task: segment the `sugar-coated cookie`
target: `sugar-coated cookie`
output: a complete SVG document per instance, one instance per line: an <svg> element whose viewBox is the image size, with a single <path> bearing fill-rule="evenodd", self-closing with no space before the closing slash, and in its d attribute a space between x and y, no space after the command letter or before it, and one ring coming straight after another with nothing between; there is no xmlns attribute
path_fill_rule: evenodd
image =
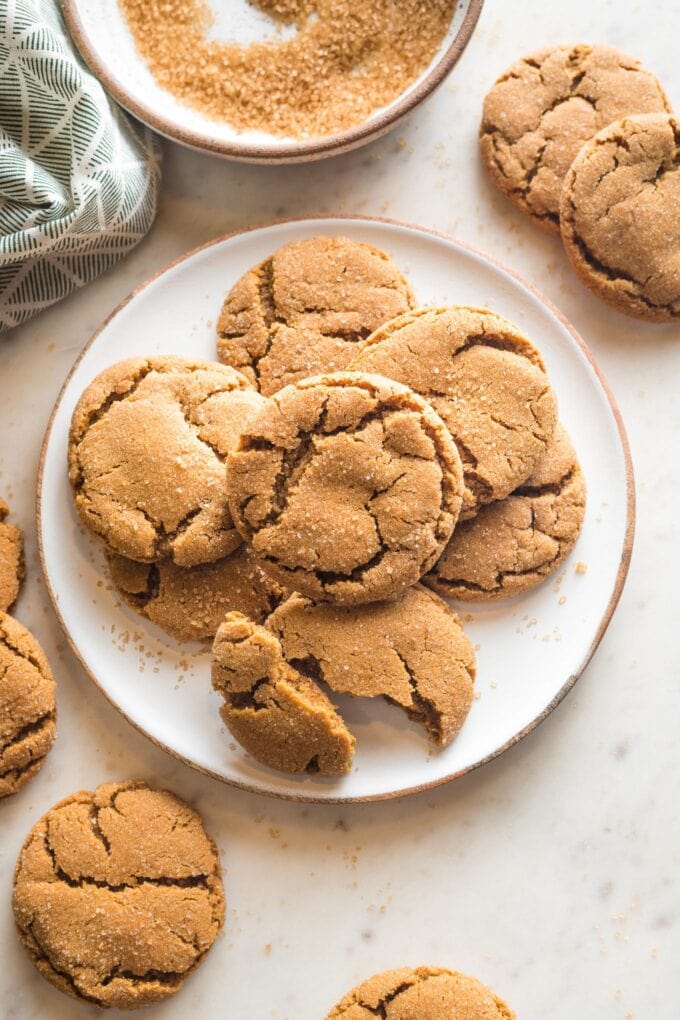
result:
<svg viewBox="0 0 680 1020"><path fill-rule="evenodd" d="M30 832L20 854L14 878L13 909L20 937L39 972L60 990L80 1000L102 1006L131 1009L161 1001L175 994L211 947L223 923L225 906L218 853L198 814L170 792L150 789L145 783L132 781L100 785L94 792L80 791L57 804L39 820Z"/></svg>
<svg viewBox="0 0 680 1020"><path fill-rule="evenodd" d="M459 454L446 426L425 400L397 382L361 373L337 373L298 381L273 395L228 458L227 487L232 518L264 569L285 587L316 599L348 604L376 601L396 593L415 583L435 562L450 537L460 510L464 478Z"/></svg>
<svg viewBox="0 0 680 1020"><path fill-rule="evenodd" d="M372 246L345 238L321 236L287 244L262 263L250 270L234 285L225 302L218 323L218 359L242 371L266 396L287 384L308 376L346 369L357 342L365 338L383 322L413 307L414 303L408 284L390 257Z"/></svg>
<svg viewBox="0 0 680 1020"><path fill-rule="evenodd" d="M9 511L7 504L0 498L0 612L6 612L12 607L18 596L21 584L25 576L25 570L23 536L21 529L17 526L6 521Z"/></svg>

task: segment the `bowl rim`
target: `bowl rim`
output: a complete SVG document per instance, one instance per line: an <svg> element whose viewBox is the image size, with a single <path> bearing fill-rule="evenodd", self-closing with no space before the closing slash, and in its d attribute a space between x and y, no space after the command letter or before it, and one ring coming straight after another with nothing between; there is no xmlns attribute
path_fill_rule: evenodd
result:
<svg viewBox="0 0 680 1020"><path fill-rule="evenodd" d="M636 518L636 498L634 472L629 442L620 409L604 374L592 352L576 329L558 308L536 287L501 261L446 232L402 220L379 216L348 214L322 214L308 217L284 217L233 230L194 247L162 267L135 287L104 319L83 346L62 384L47 422L40 454L36 486L36 531L41 571L53 610L73 654L90 681L125 720L157 747L185 765L227 786L273 799L304 803L337 804L373 803L398 799L427 792L461 778L490 763L518 744L548 718L572 690L593 657L610 623L626 582L633 550ZM360 796L300 794L264 789L248 781L230 779L184 756L155 737L121 708L101 685L86 663L70 633L62 614L48 574L42 537L42 486L47 451L55 419L65 392L76 369L94 341L107 326L137 295L165 273L201 252L234 237L274 226L325 220L335 220L386 224L451 242L508 274L542 303L559 321L568 332L589 363L603 389L612 413L623 453L626 478L626 519L623 546L613 589L591 644L575 672L570 675L552 700L536 717L499 747L478 761L459 770L433 780L398 790Z"/></svg>
<svg viewBox="0 0 680 1020"><path fill-rule="evenodd" d="M205 133L180 127L172 119L159 114L148 105L135 98L119 80L110 64L100 59L91 42L86 25L81 15L79 0L61 0L62 11L71 36L86 64L111 96L131 114L163 136L191 148L236 160L267 163L294 162L318 159L348 151L384 134L427 98L443 81L461 57L479 20L484 0L470 0L460 28L445 51L411 91L404 93L381 111L379 115L345 131L304 141L286 143L275 149L259 144L219 141Z"/></svg>

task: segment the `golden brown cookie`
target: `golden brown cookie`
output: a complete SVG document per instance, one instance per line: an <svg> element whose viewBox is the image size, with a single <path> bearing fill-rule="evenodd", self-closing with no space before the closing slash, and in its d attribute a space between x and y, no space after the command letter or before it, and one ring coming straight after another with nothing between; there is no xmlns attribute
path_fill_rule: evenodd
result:
<svg viewBox="0 0 680 1020"><path fill-rule="evenodd" d="M600 297L625 314L654 321L680 320L680 121L666 114L628 117L608 126L583 147L566 176L562 197L561 214L562 239L571 264L584 284Z"/></svg>
<svg viewBox="0 0 680 1020"><path fill-rule="evenodd" d="M12 607L18 596L21 584L25 576L25 564L24 559L23 536L21 529L15 525L5 522L9 512L7 504L0 498L0 612L6 612Z"/></svg>
<svg viewBox="0 0 680 1020"><path fill-rule="evenodd" d="M241 544L227 508L224 493L226 455L264 402L240 373L220 364L171 356L150 358L135 358L117 363L98 375L81 396L72 418L69 449L69 474L79 515L88 528L117 553L141 562L156 562L169 557L179 566L187 567L220 559Z"/></svg>
<svg viewBox="0 0 680 1020"><path fill-rule="evenodd" d="M461 518L472 516L479 506L510 494L532 471L545 449L556 422L556 401L538 351L514 324L490 311L463 306L429 308L406 314L380 328L362 345L352 363L351 370L378 373L403 383L426 398L448 427L455 440L463 461L465 485Z"/></svg>
<svg viewBox="0 0 680 1020"><path fill-rule="evenodd" d="M447 745L461 728L472 704L475 670L474 650L457 617L442 600L421 585L416 585L395 598L374 604L349 607L316 603L295 593L279 606L266 621L266 627L279 639L284 657L292 668L314 680L322 681L334 692L361 697L383 697L404 709L410 718L423 725L432 741L439 746Z"/></svg>
<svg viewBox="0 0 680 1020"><path fill-rule="evenodd" d="M442 595L468 601L477 601L508 597L529 590L556 570L571 551L579 536L585 515L586 489L584 478L571 442L564 428L559 424L546 452L530 478L508 498L483 508L475 518L460 524L439 561L425 579L426 583Z"/></svg>
<svg viewBox="0 0 680 1020"><path fill-rule="evenodd" d="M394 381L358 373L337 373L296 382L275 394L229 456L227 476L229 503L233 519L265 570L286 587L319 600L351 604L380 600L413 584L433 565L451 535L462 501L462 468L458 452L444 423L424 399Z"/></svg>
<svg viewBox="0 0 680 1020"><path fill-rule="evenodd" d="M16 792L32 778L40 768L55 739L56 721L55 683L43 650L34 637L20 624L7 614L0 611L0 799Z"/></svg>
<svg viewBox="0 0 680 1020"><path fill-rule="evenodd" d="M286 245L258 266L248 271L233 287L226 299L218 323L218 352L219 360L240 370L266 395L300 378L345 369L354 352L355 345L381 324L413 307L414 303L408 284L388 255L372 246L343 238L320 236Z"/></svg>
<svg viewBox="0 0 680 1020"><path fill-rule="evenodd" d="M101 784L94 792L81 791L57 804L35 824L22 848L15 873L13 907L20 937L39 972L62 992L97 1005L129 1009L161 1001L176 993L213 944L224 920L224 897L217 850L197 813L169 792L153 790L140 781Z"/></svg>
<svg viewBox="0 0 680 1020"><path fill-rule="evenodd" d="M668 101L657 79L636 60L609 46L580 45L547 47L519 60L498 79L485 98L480 136L482 158L496 186L538 225L554 233L559 231L560 194L564 177L582 145L605 126L627 114L670 111Z"/></svg>
<svg viewBox="0 0 680 1020"><path fill-rule="evenodd" d="M427 967L409 968L407 967L375 975L351 991L328 1014L326 1020L369 1020L377 1016L389 1020L515 1020L515 1015L507 1005L476 979L442 968Z"/></svg>
<svg viewBox="0 0 680 1020"><path fill-rule="evenodd" d="M303 772L337 775L348 772L352 759L354 740L330 700L315 683L288 666L282 655L279 642L270 632L239 613L229 613L217 632L213 648L212 681L214 688L225 699L220 713L231 734L255 759L273 768L293 773Z"/></svg>
<svg viewBox="0 0 680 1020"><path fill-rule="evenodd" d="M199 641L213 638L226 613L232 610L241 612L257 622L262 622L287 593L258 567L248 547L242 544L235 552L215 562L184 569L167 560L157 564L139 563L111 553L107 554L110 577L115 588L127 604L165 630L178 641Z"/></svg>

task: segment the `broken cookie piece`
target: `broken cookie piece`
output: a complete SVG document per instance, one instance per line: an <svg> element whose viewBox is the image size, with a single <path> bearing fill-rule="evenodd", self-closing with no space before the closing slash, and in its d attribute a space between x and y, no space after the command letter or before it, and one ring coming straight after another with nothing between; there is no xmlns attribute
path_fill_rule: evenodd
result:
<svg viewBox="0 0 680 1020"><path fill-rule="evenodd" d="M515 1020L515 1014L506 1004L478 980L447 969L423 966L416 968L402 968L377 974L349 992L327 1015L326 1020L369 1020L377 1016L389 1020L473 1020Z"/></svg>
<svg viewBox="0 0 680 1020"><path fill-rule="evenodd" d="M451 535L462 502L462 463L448 429L427 402L408 388L386 378L355 372L313 377L289 385L268 400L261 414L248 428L228 460L227 485L231 515L262 566L279 584L318 600L354 604L380 600L413 585L433 565Z"/></svg>
<svg viewBox="0 0 680 1020"><path fill-rule="evenodd" d="M33 827L21 851L14 878L13 909L21 940L39 972L63 993L97 1006L131 1009L161 1001L175 994L210 949L224 921L224 896L217 848L205 831L200 816L172 793L151 789L142 782L105 783L93 792L81 791L57 804Z"/></svg>
<svg viewBox="0 0 680 1020"><path fill-rule="evenodd" d="M353 371L372 372L397 380L425 398L445 423L456 442L463 463L465 484L461 520L474 515L480 506L505 497L527 478L544 452L556 422L556 401L538 351L516 326L497 314L465 305L442 308L426 308L406 314L378 329L359 349L350 366Z"/></svg>
<svg viewBox="0 0 680 1020"><path fill-rule="evenodd" d="M561 424L556 430L545 454L528 480L509 497L483 508L476 517L459 525L441 558L424 580L431 587L442 595L466 601L478 601L508 597L529 590L555 571L571 551L579 536L585 515L586 489L584 478L571 442Z"/></svg>
<svg viewBox="0 0 680 1020"><path fill-rule="evenodd" d="M38 772L54 742L56 731L55 681L42 648L29 631L7 614L0 612L0 799L17 792Z"/></svg>
<svg viewBox="0 0 680 1020"><path fill-rule="evenodd" d="M358 342L364 339L381 324L414 306L409 286L389 256L373 246L344 238L319 236L285 245L272 256L245 274L233 287L226 299L218 323L218 353L220 361L241 370L265 396L296 380L323 372L339 371L346 368Z"/></svg>
<svg viewBox="0 0 680 1020"><path fill-rule="evenodd" d="M354 740L330 700L313 681L301 675L285 662L278 639L263 627L253 623L240 613L229 613L217 632L213 647L212 684L225 701L220 713L229 730L240 744L257 760L273 768L292 773L308 772L326 775L339 775L349 771L354 747Z"/></svg>
<svg viewBox="0 0 680 1020"><path fill-rule="evenodd" d="M69 475L78 512L85 525L112 550L131 559L148 563L170 558L179 566L188 567L222 558L238 547L241 541L226 504L224 489L227 453L236 445L240 433L259 412L264 400L244 377L228 366L173 356L128 359L105 370L87 387L77 405L72 418L69 447Z"/></svg>
<svg viewBox="0 0 680 1020"><path fill-rule="evenodd" d="M440 598L419 584L393 599L365 606L341 607L313 601L296 594L292 595L275 610L266 622L266 627L278 637L285 660L299 672L316 681L323 681L333 692L362 697L383 697L404 709L410 718L423 725L434 744L444 747L458 733L472 705L475 671L474 650L457 617Z"/></svg>
<svg viewBox="0 0 680 1020"><path fill-rule="evenodd" d="M247 546L243 543L235 552L213 563L187 568L179 567L170 560L155 564L139 563L108 552L107 557L110 576L116 590L126 603L179 641L212 640L226 613L230 611L242 612L256 622L262 622L288 593L259 568Z"/></svg>
<svg viewBox="0 0 680 1020"><path fill-rule="evenodd" d="M5 522L9 512L7 504L0 498L0 612L6 612L12 607L18 596L21 584L25 576L25 564L24 559L23 536L21 529L15 525Z"/></svg>

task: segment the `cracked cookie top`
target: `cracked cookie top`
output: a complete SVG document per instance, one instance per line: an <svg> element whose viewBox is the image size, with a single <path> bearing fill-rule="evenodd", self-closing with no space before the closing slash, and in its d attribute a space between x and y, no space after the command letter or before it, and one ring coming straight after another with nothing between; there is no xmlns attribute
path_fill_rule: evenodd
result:
<svg viewBox="0 0 680 1020"><path fill-rule="evenodd" d="M204 361L168 356L150 358L135 358L117 363L98 375L81 396L72 418L69 447L69 474L78 511L85 525L116 553L141 562L156 562L169 557L182 568L216 560L234 550L241 543L225 501L226 455L237 441L242 429L255 417L264 401L245 378L232 368Z"/></svg>
<svg viewBox="0 0 680 1020"><path fill-rule="evenodd" d="M275 394L229 456L227 476L229 503L234 521L265 570L286 587L319 600L352 603L376 601L411 586L433 565L453 531L462 500L462 467L456 447L443 422L424 399L395 381L360 373L337 373L296 382Z"/></svg>
<svg viewBox="0 0 680 1020"><path fill-rule="evenodd" d="M611 47L582 45L545 48L523 58L511 66L496 82L485 98L480 136L482 156L496 186L540 226L553 232L559 232L561 187L566 173L583 144L608 124L628 114L670 111L668 101L657 79L636 60Z"/></svg>
<svg viewBox="0 0 680 1020"><path fill-rule="evenodd" d="M580 279L599 296L626 314L654 321L680 320L680 121L666 114L627 117L608 126L583 147L566 177L562 195L561 218L562 237L567 254Z"/></svg>
<svg viewBox="0 0 680 1020"><path fill-rule="evenodd" d="M162 1000L176 993L213 944L224 920L224 899L217 849L204 829L200 816L170 792L153 790L141 782L106 783L95 790L78 792L50 809L32 829L22 849L15 872L13 910L23 943L41 974L63 992L99 1006L134 1008Z"/></svg>
<svg viewBox="0 0 680 1020"><path fill-rule="evenodd" d="M324 682L333 692L362 697L383 697L404 709L411 718L424 726L431 740L440 747L448 744L460 729L472 705L475 671L475 652L458 618L441 599L420 585L416 585L395 598L374 604L350 607L317 603L294 593L269 616L265 625L279 640L284 657L290 666L314 680Z"/></svg>
<svg viewBox="0 0 680 1020"><path fill-rule="evenodd" d="M15 525L5 522L9 512L7 504L0 498L0 612L5 612L9 610L17 599L22 581L25 576L23 537L21 529Z"/></svg>
<svg viewBox="0 0 680 1020"><path fill-rule="evenodd" d="M574 547L580 533L585 515L586 497L585 481L569 437L562 426L558 425L545 453L530 478L508 498L483 508L475 518L460 524L439 561L425 579L426 583L442 595L468 601L478 601L508 597L529 590L555 571Z"/></svg>
<svg viewBox="0 0 680 1020"><path fill-rule="evenodd" d="M408 283L387 254L372 246L343 238L321 236L286 245L265 261L245 274L233 287L226 299L218 323L218 353L220 361L241 370L266 396L296 380L321 373L346 369L357 344L383 323L415 305Z"/></svg>
<svg viewBox="0 0 680 1020"><path fill-rule="evenodd" d="M224 700L220 713L228 729L245 750L257 760L272 768L292 773L306 772L324 775L340 775L349 771L355 742L331 701L315 682L300 674L285 661L278 639L270 631L237 612L228 613L218 630L213 644L212 685Z"/></svg>
<svg viewBox="0 0 680 1020"><path fill-rule="evenodd" d="M529 475L545 450L556 421L556 403L539 352L512 322L486 310L462 306L445 308L428 308L404 315L380 328L363 344L350 366L353 370L377 373L398 380L426 398L443 420L453 436L463 462L465 486L461 517L471 517L481 505L505 497Z"/></svg>
<svg viewBox="0 0 680 1020"><path fill-rule="evenodd" d="M447 969L422 966L417 968L402 968L377 974L348 993L328 1014L326 1020L370 1020L376 1016L389 1020L444 1020L445 1016L457 1020L515 1020L515 1015L509 1007L478 980Z"/></svg>
<svg viewBox="0 0 680 1020"><path fill-rule="evenodd" d="M31 779L40 768L55 739L56 722L55 682L43 650L34 637L20 624L4 612L0 612L0 799L16 792Z"/></svg>
<svg viewBox="0 0 680 1020"><path fill-rule="evenodd" d="M244 544L228 556L214 562L190 568L177 567L170 559L157 564L144 564L107 552L110 578L115 588L125 602L179 641L199 641L213 638L226 613L233 610L241 612L258 622L262 622L287 593L259 568L249 548Z"/></svg>

